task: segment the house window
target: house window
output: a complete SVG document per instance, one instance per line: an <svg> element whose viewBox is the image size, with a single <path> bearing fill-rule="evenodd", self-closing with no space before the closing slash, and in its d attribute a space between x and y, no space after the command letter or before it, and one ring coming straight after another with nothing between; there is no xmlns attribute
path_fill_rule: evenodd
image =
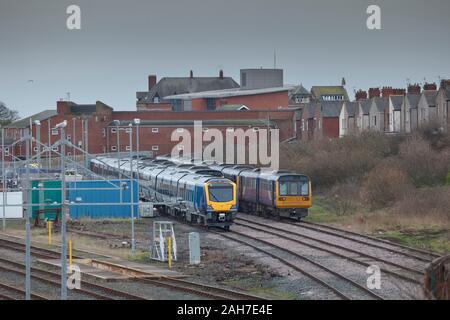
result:
<svg viewBox="0 0 450 320"><path fill-rule="evenodd" d="M115 146L111 146L111 151L117 151L117 147Z"/></svg>
<svg viewBox="0 0 450 320"><path fill-rule="evenodd" d="M375 115L374 117L374 124L376 127L377 123L377 119Z"/></svg>
<svg viewBox="0 0 450 320"><path fill-rule="evenodd" d="M203 132L205 132L205 133L209 131L209 129L205 127L204 129L203 127Z"/></svg>
<svg viewBox="0 0 450 320"><path fill-rule="evenodd" d="M111 128L111 133L116 133L117 132L116 128Z"/></svg>
<svg viewBox="0 0 450 320"><path fill-rule="evenodd" d="M81 149L82 145L82 141L78 141L78 147L80 147Z"/></svg>
<svg viewBox="0 0 450 320"><path fill-rule="evenodd" d="M99 120L98 116L95 116L95 122L98 122Z"/></svg>
<svg viewBox="0 0 450 320"><path fill-rule="evenodd" d="M70 156L71 156L71 152L68 152L67 155Z"/></svg>
<svg viewBox="0 0 450 320"><path fill-rule="evenodd" d="M234 128L230 127L225 130L228 132L234 132Z"/></svg>
<svg viewBox="0 0 450 320"><path fill-rule="evenodd" d="M34 147L33 149L35 152L39 151L38 147Z"/></svg>
<svg viewBox="0 0 450 320"><path fill-rule="evenodd" d="M67 140L70 141L71 141L71 135L69 135L71 134L67 135Z"/></svg>
<svg viewBox="0 0 450 320"><path fill-rule="evenodd" d="M155 145L153 146L152 147L152 151L158 151L159 150L159 146Z"/></svg>
<svg viewBox="0 0 450 320"><path fill-rule="evenodd" d="M57 152L58 151L58 147L57 146L53 146L51 149L52 151L56 151Z"/></svg>
<svg viewBox="0 0 450 320"><path fill-rule="evenodd" d="M305 129L305 122L303 118L301 122L301 128L303 132Z"/></svg>
<svg viewBox="0 0 450 320"><path fill-rule="evenodd" d="M207 106L207 110L215 110L216 108L216 100L213 98L207 98L206 101Z"/></svg>
<svg viewBox="0 0 450 320"><path fill-rule="evenodd" d="M184 132L184 128L177 128L177 132L181 133Z"/></svg>
<svg viewBox="0 0 450 320"><path fill-rule="evenodd" d="M106 137L106 130L104 127L102 130L102 137Z"/></svg>
<svg viewBox="0 0 450 320"><path fill-rule="evenodd" d="M131 128L127 128L126 131L126 133L131 133L132 131L132 129Z"/></svg>
<svg viewBox="0 0 450 320"><path fill-rule="evenodd" d="M152 128L151 131L153 133L158 133L159 132L159 128Z"/></svg>
<svg viewBox="0 0 450 320"><path fill-rule="evenodd" d="M51 134L55 136L58 135L58 130L54 129L51 131Z"/></svg>
<svg viewBox="0 0 450 320"><path fill-rule="evenodd" d="M257 127L253 127L253 131L256 132L260 131L259 130L259 128Z"/></svg>
<svg viewBox="0 0 450 320"><path fill-rule="evenodd" d="M153 99L154 104L155 103L159 103L160 102L160 98L157 96L156 95Z"/></svg>
<svg viewBox="0 0 450 320"><path fill-rule="evenodd" d="M126 147L127 152L128 151L132 150L131 149L131 148L128 144Z"/></svg>

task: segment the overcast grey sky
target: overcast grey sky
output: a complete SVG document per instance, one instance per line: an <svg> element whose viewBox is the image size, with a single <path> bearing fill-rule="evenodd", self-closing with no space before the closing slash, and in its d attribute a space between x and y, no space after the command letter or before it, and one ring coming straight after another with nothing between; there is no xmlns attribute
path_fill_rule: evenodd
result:
<svg viewBox="0 0 450 320"><path fill-rule="evenodd" d="M135 92L147 89L147 74L154 73L160 78L164 76L187 76L192 68L197 76L217 76L219 68L239 82L239 68L262 67L273 67L273 49L277 50L277 67L284 68L285 84L302 84L309 89L313 85L326 85L339 84L342 77L346 78L348 91L353 97L353 87L362 88L385 85L404 86L407 78L414 82L423 82L423 78L437 82L439 76L450 77L450 0L210 0L0 0L0 100L19 111L23 117L47 108L55 108L56 101L70 91L72 100L79 103L90 103L101 100L118 110L135 110ZM66 28L66 7L71 4L80 5L82 14L82 30L72 32ZM378 4L382 11L382 30L371 31L366 28L366 9L369 4Z"/></svg>

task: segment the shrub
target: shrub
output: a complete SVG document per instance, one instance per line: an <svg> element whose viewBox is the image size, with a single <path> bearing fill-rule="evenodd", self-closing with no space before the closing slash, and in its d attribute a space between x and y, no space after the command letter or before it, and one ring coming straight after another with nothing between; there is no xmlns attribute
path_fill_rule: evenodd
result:
<svg viewBox="0 0 450 320"><path fill-rule="evenodd" d="M359 186L353 181L347 181L347 182L336 184L331 190L328 199L328 203L329 207L336 215L341 216L353 213L357 207L360 199L359 190Z"/></svg>
<svg viewBox="0 0 450 320"><path fill-rule="evenodd" d="M363 184L363 190L362 194L364 201L368 204L371 209L376 209L388 206L392 204L397 200L401 198L404 194L409 192L413 187L409 178L405 172L393 161L384 161L373 169L368 175Z"/></svg>
<svg viewBox="0 0 450 320"><path fill-rule="evenodd" d="M446 218L448 223L450 216L450 186L440 186L438 187L414 189L407 193L405 193L401 200L396 203L394 207L394 212L400 214L407 214L419 216L432 215L440 215Z"/></svg>
<svg viewBox="0 0 450 320"><path fill-rule="evenodd" d="M446 175L450 169L450 154L448 150L446 150L439 152L433 149L430 142L416 134L411 136L408 140L401 145L399 157L400 162L399 163L411 178L416 186L430 186L442 184L444 183Z"/></svg>

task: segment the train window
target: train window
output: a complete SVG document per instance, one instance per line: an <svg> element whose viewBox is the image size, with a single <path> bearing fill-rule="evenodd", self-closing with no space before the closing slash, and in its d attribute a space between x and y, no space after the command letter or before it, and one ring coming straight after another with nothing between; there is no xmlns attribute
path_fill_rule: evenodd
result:
<svg viewBox="0 0 450 320"><path fill-rule="evenodd" d="M307 196L309 193L309 183L307 178L305 177L287 177L283 179L280 179L279 184L279 195L282 196Z"/></svg>
<svg viewBox="0 0 450 320"><path fill-rule="evenodd" d="M232 201L233 199L233 187L229 184L214 184L209 186L208 191L209 189L209 197L211 201L216 202L225 202Z"/></svg>

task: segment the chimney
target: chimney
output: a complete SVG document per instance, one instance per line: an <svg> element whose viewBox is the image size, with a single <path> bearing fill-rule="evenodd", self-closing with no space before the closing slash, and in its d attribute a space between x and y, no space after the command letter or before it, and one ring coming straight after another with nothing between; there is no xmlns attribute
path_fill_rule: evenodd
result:
<svg viewBox="0 0 450 320"><path fill-rule="evenodd" d="M382 96L383 98L388 97L391 95L393 95L394 91L393 91L392 87L383 87L382 90Z"/></svg>
<svg viewBox="0 0 450 320"><path fill-rule="evenodd" d="M356 101L361 101L367 99L367 92L360 89L361 90L359 90L355 93L355 97Z"/></svg>
<svg viewBox="0 0 450 320"><path fill-rule="evenodd" d="M149 75L148 78L148 91L149 91L156 85L157 79L156 75Z"/></svg>
<svg viewBox="0 0 450 320"><path fill-rule="evenodd" d="M436 83L425 83L423 87L423 90L437 90L437 86Z"/></svg>
<svg viewBox="0 0 450 320"><path fill-rule="evenodd" d="M219 73L219 78L222 79L224 78L223 70L220 70Z"/></svg>
<svg viewBox="0 0 450 320"><path fill-rule="evenodd" d="M190 77L192 80L193 76L193 72L194 71L190 70Z"/></svg>
<svg viewBox="0 0 450 320"><path fill-rule="evenodd" d="M421 90L421 88L419 84L412 84L408 85L408 90L407 88L408 93L415 94L420 94Z"/></svg>
<svg viewBox="0 0 450 320"><path fill-rule="evenodd" d="M381 93L379 88L369 88L369 99L375 98L376 97L380 97Z"/></svg>
<svg viewBox="0 0 450 320"><path fill-rule="evenodd" d="M449 88L450 90L450 79L442 79L440 85L440 86L442 89L446 89Z"/></svg>
<svg viewBox="0 0 450 320"><path fill-rule="evenodd" d="M394 89L393 90L393 95L404 95L406 94L406 90L401 88L396 88Z"/></svg>

